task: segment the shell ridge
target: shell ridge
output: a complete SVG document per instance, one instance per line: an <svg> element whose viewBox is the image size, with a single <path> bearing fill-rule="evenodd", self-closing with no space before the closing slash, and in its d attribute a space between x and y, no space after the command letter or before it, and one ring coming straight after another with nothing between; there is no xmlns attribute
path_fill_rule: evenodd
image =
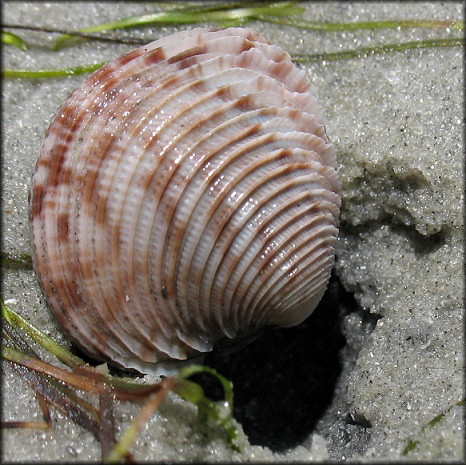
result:
<svg viewBox="0 0 466 465"><path fill-rule="evenodd" d="M242 147L235 153L229 154L228 160L218 168L210 173L209 173L208 177L203 178L204 187L203 192L198 194L200 195L206 196L207 187L210 182L209 180L219 176L222 170L231 165L236 159L238 157L247 150L251 152L252 146L246 147L248 148ZM284 142L286 136L274 134L265 134L254 139L252 143L257 146L261 146L264 141L268 141L270 143L274 143L279 139ZM297 136L298 140L302 140L303 142L312 142L317 138L296 132L291 133ZM186 224L189 224L192 218L197 218L195 210L199 206L196 206L189 216ZM193 238L193 231L197 229L195 228L186 227L185 230L190 231L190 234ZM196 244L202 233L198 232L195 237ZM187 271L191 268L186 267L185 275L192 275L192 272ZM184 303L185 309L188 304Z"/></svg>
<svg viewBox="0 0 466 465"><path fill-rule="evenodd" d="M231 251L239 236L229 233L230 228L227 226L233 224L233 219L240 217L234 225L239 231L244 231L245 226L256 212L266 204L267 198L256 203L253 209L249 210L247 214L238 214L241 210L250 200L267 183L271 183L275 178L283 173L287 173L291 176L299 176L300 170L308 170L309 166L306 159L296 160L288 153L287 149L281 149L268 153L266 157L259 157L247 166L245 161L242 169L236 178L231 178L224 187L224 194L215 196L221 201L216 209L209 215L211 224L218 216L222 222L214 226L207 225L202 236L209 237L213 235L204 233L210 227L216 227L216 232L209 249L199 251L197 255L206 257L200 268L203 270L201 280L210 283L204 294L210 297L204 300L209 303L210 307L220 306L221 301L224 308L223 299L219 297L216 304L213 299L213 293L214 281L219 280L219 271L226 258L232 256ZM220 280L221 284L217 283L216 286L226 292L235 288L230 281L230 274ZM222 208L228 207L230 193L241 192L240 196L235 196L234 209L225 214L222 212ZM222 245L219 240L221 235L229 235L229 241ZM211 253L215 249L217 256L215 265L209 264L210 259L214 260ZM236 267L236 263L230 266L230 272ZM213 267L208 274L209 278L205 278L208 269ZM193 300L204 301L199 296ZM265 176L260 175L262 170ZM289 173L292 168L294 173Z"/></svg>
<svg viewBox="0 0 466 465"><path fill-rule="evenodd" d="M266 196L266 201L264 201L260 204L255 206L252 218L252 222L256 218L256 214L260 214L261 210L265 208L269 204L271 204L271 210L278 214L281 210L274 206L274 202L278 202L279 197L289 192L291 197L293 191L298 196L303 193L303 199L309 194L307 189L308 185L309 175L305 174L299 178L295 178L287 179L286 177L282 177L283 184L280 187L280 191L276 189L273 194ZM249 290L245 290L241 299L239 306L241 308L245 311L249 306L244 300ZM223 288L223 293L233 288L233 287L229 280L231 277L231 267L230 270L230 275ZM234 311L235 314L238 320L242 320L244 317L243 312L239 311ZM260 219L260 221L255 227L260 228L267 223L267 218L265 219ZM230 307L232 311L238 307L237 305L231 305ZM251 284L252 284L258 281L251 280ZM270 277L268 277L268 283L270 283ZM313 200L313 204L315 205L315 200ZM280 205L284 205L281 202Z"/></svg>
<svg viewBox="0 0 466 465"><path fill-rule="evenodd" d="M320 222L329 221L328 214L321 213L318 217L315 213L315 203L309 203L310 197L307 192L300 192L291 197L283 204L282 209L287 210L296 207L300 213L296 214L293 221L279 210L275 210L273 214L269 216L258 231L254 239L257 243L257 254L247 259L243 259L243 265L234 271L237 276L238 285L233 290L228 281L234 277L228 277L221 299L224 306L232 309L232 313L236 326L240 326L238 309L244 306L253 299L254 295L248 299L254 288L258 287L258 283L263 281L267 283L277 259L277 254L282 254L284 249L293 243L299 235L305 233L309 228L314 227ZM280 240L280 235L284 235L290 231L285 240ZM290 230L295 227L294 233ZM256 266L253 262L259 262ZM243 290L239 294L239 289ZM259 277L263 279L258 281Z"/></svg>
<svg viewBox="0 0 466 465"><path fill-rule="evenodd" d="M261 147L263 142L274 143L277 137L273 134L265 134L254 138L250 144L246 147L242 145L227 157L224 156L217 168L210 170L208 174L202 177L204 186L202 190L198 192L200 198L209 198L208 187L212 180L220 176L222 171L223 171L230 166L248 151L250 152L254 146ZM203 226L201 230L199 226L199 222L197 227L192 228L188 226L184 229L190 233L190 241L194 244L190 247L195 249L202 234ZM199 209L203 211L199 201L190 214L186 224L189 224L190 221L195 221L200 216L196 213ZM191 265L187 265L185 269L186 276L192 276ZM237 139L241 140L243 136L248 134L251 130L250 129L239 135ZM219 201L218 193L215 199L215 206ZM259 128L253 130L253 134L255 134ZM184 251L189 250L185 244ZM180 254L183 255L183 249ZM194 235L194 230L197 233ZM206 223L204 219L203 224ZM190 262L192 264L192 258Z"/></svg>
<svg viewBox="0 0 466 465"><path fill-rule="evenodd" d="M260 309L267 307L269 314L276 301L280 299L280 294L283 289L292 282L304 281L304 271L309 267L310 274L323 272L314 266L315 261L319 260L323 256L325 261L332 258L327 249L320 247L322 244L329 245L335 244L336 236L329 236L325 230L325 234L319 234L317 237L317 243L303 255L293 264L294 268L291 272L287 270L281 270L282 272L278 273L269 290L257 301L256 308ZM299 288L295 288L295 292L299 292Z"/></svg>

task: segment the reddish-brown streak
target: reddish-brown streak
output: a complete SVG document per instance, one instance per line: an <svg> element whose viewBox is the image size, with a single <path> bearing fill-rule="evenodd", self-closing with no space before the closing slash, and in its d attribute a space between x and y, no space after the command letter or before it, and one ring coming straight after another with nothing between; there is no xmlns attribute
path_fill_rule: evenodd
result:
<svg viewBox="0 0 466 465"><path fill-rule="evenodd" d="M179 62L185 59L196 55L200 55L205 53L206 52L204 44L200 46L197 46L190 49L184 51L168 59L166 62L170 64Z"/></svg>
<svg viewBox="0 0 466 465"><path fill-rule="evenodd" d="M245 95L247 96L240 97L234 104L237 109L244 111L254 108L253 103L253 97L250 95Z"/></svg>
<svg viewBox="0 0 466 465"><path fill-rule="evenodd" d="M115 61L114 65L117 69L119 66L123 66L127 64L131 61L137 58L141 55L141 53L140 49L136 49L129 52L118 59Z"/></svg>
<svg viewBox="0 0 466 465"><path fill-rule="evenodd" d="M50 153L49 177L48 182L48 186L57 186L64 182L68 182L71 176L71 172L68 168L64 168L63 166L66 160L67 146L63 144L58 144L53 147Z"/></svg>
<svg viewBox="0 0 466 465"><path fill-rule="evenodd" d="M32 219L36 218L41 214L45 192L44 191L44 186L40 184L35 184L32 190L31 206L30 214Z"/></svg>
<svg viewBox="0 0 466 465"><path fill-rule="evenodd" d="M166 56L163 50L163 47L159 47L144 55L144 63L150 66L158 63L166 59Z"/></svg>
<svg viewBox="0 0 466 465"><path fill-rule="evenodd" d="M93 208L97 208L97 213L96 220L101 224L105 223L107 215L107 197L99 194L98 190L98 184L99 170L103 160L101 157L97 166L87 170L85 178L85 184L83 188L84 197L82 201L89 205Z"/></svg>
<svg viewBox="0 0 466 465"><path fill-rule="evenodd" d="M68 213L63 213L58 216L57 220L58 240L60 242L68 242L69 238L69 217Z"/></svg>
<svg viewBox="0 0 466 465"><path fill-rule="evenodd" d="M178 68L181 70L192 67L193 66L199 63L197 56L190 56L183 59L178 62Z"/></svg>

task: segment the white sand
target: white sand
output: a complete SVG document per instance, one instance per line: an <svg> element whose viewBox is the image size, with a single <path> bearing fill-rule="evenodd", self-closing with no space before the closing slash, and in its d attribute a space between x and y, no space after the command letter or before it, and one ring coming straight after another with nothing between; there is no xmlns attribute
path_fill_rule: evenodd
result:
<svg viewBox="0 0 466 465"><path fill-rule="evenodd" d="M463 410L455 405L463 396L463 214L463 97L462 50L456 47L418 50L307 66L325 109L328 134L337 149L343 188L342 220L336 274L365 311L345 313L341 324L348 346L340 352L342 369L331 404L309 438L288 452L276 453L265 447L247 445L242 453L232 453L219 432L203 437L194 407L172 395L145 430L133 450L138 460L220 460L224 461L353 459L358 460L459 460L463 458ZM83 75L61 79L5 79L3 93L3 218L4 250L13 253L28 252L27 196L29 182L44 133L59 105L83 79ZM3 458L7 461L43 461L99 460L100 450L93 436L53 411L54 428L48 431L6 430L3 436ZM446 31L418 30L386 30L337 33L297 32L291 28L255 23L251 26L292 53L321 52L435 37L448 37ZM5 2L3 22L67 28L102 22L149 11L152 7L143 5L102 3L67 3L55 4ZM461 3L415 3L306 4L308 18L325 21L343 21L381 19L461 19ZM109 60L129 50L129 46L103 43L84 44L58 52L49 51L47 35L22 31L18 33L38 46L25 52L6 46L3 52L5 68L59 68ZM51 320L32 272L6 271L2 288L5 299L16 298L15 309L58 339L64 340ZM4 420L40 420L40 413L31 389L6 366L4 374L4 394L2 414ZM117 419L122 431L137 411L137 406L122 402L117 408ZM173 31L174 27L159 30L125 31L149 41ZM410 439L420 442L406 457L401 455ZM369 312L381 316L371 334ZM432 427L427 424L444 411L446 415Z"/></svg>

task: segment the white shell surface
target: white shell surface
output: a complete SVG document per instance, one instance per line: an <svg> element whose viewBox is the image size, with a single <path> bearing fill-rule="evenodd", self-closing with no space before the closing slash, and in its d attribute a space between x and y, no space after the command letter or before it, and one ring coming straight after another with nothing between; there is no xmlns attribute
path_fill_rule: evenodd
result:
<svg viewBox="0 0 466 465"><path fill-rule="evenodd" d="M248 28L210 29L199 28L174 34L136 49L99 69L75 90L59 110L46 135L33 178L30 200L30 216L35 268L48 302L63 327L80 347L94 357L144 372L163 359L183 359L211 350L219 342L247 336L266 326L292 326L300 323L313 311L326 289L334 259L340 203L335 154L322 125L321 111L306 73L292 64L289 55Z"/></svg>

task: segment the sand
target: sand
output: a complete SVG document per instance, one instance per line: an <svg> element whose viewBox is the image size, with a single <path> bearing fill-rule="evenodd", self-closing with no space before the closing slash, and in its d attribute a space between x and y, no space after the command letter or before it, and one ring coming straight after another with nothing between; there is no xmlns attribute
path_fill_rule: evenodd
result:
<svg viewBox="0 0 466 465"><path fill-rule="evenodd" d="M336 147L343 186L341 224L335 271L328 293L315 313L301 327L268 333L237 355L208 357L207 362L235 381L236 415L248 437L241 453L232 451L219 431L211 428L205 435L194 407L172 394L146 427L132 450L138 460L242 461L401 460L457 461L463 459L463 408L457 404L464 397L463 294L463 183L464 153L462 48L430 48L333 62L321 60L303 65L319 90L329 136ZM58 106L84 78L77 76L57 79L6 79L3 84L3 249L12 255L30 251L27 215L28 185L44 134ZM100 448L93 436L54 411L52 430L4 430L2 454L5 461L74 461L100 460ZM452 35L446 30L419 29L336 32L300 31L287 27L255 22L249 25L293 54L325 52ZM4 22L70 29L152 11L151 4L4 2ZM342 21L396 19L462 19L461 3L412 3L306 3L306 18L322 21ZM4 68L55 68L107 61L129 50L132 46L99 42L83 44L55 53L48 48L54 35L16 30L35 46L27 51L5 46L3 56ZM3 298L16 300L10 306L63 343L67 343L50 317L32 271L6 269L3 278ZM40 420L40 413L33 392L6 363L3 380L3 420ZM140 407L120 401L115 411L120 433L125 429ZM181 28L165 28L124 31L125 36L135 36L153 40ZM411 442L411 450L402 455Z"/></svg>

